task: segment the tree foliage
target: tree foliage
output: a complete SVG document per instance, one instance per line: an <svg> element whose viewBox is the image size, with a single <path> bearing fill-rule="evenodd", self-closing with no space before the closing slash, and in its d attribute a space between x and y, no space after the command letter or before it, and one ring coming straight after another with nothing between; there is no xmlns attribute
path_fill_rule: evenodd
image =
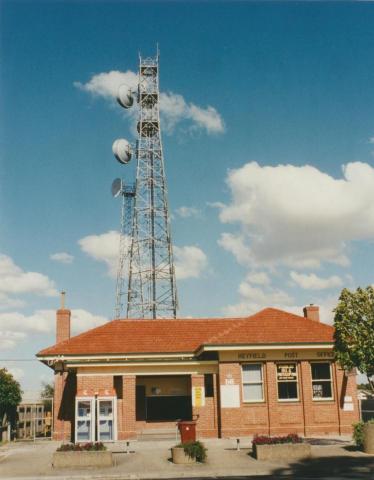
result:
<svg viewBox="0 0 374 480"><path fill-rule="evenodd" d="M16 410L17 406L21 401L22 393L21 388L19 382L15 380L11 373L10 373L3 367L0 371L0 425L2 420L5 416L13 423L16 417Z"/></svg>
<svg viewBox="0 0 374 480"><path fill-rule="evenodd" d="M347 289L342 290L335 312L334 324L335 328L335 355L338 361L343 368L349 370L356 367L362 373L367 375L371 387L374 391L374 288L370 286L365 289L359 288L353 292Z"/></svg>
<svg viewBox="0 0 374 480"><path fill-rule="evenodd" d="M42 389L40 395L40 396L43 401L45 411L51 411L52 409L52 399L54 395L54 387L53 383L47 383L43 382L42 385Z"/></svg>

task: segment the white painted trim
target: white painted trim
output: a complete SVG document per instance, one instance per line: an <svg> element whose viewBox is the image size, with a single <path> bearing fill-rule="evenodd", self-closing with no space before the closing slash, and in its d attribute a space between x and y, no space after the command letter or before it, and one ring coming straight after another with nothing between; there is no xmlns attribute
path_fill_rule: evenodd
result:
<svg viewBox="0 0 374 480"><path fill-rule="evenodd" d="M263 403L265 402L264 379L264 362L252 361L254 362L245 362L241 363L240 368L241 366L241 383L242 389L241 388L243 404L244 403L248 403L252 404L257 403ZM260 400L245 400L244 397L244 384L250 385L251 384L258 384L261 382L254 382L250 383L248 382L244 382L243 370L243 366L249 364L256 365L260 365L261 369L261 379L262 399Z"/></svg>
<svg viewBox="0 0 374 480"><path fill-rule="evenodd" d="M209 361L177 362L140 362L134 363L130 362L126 363L111 363L107 362L97 363L70 363L67 360L67 366L70 367L122 367L126 366L133 367L166 366L195 366L214 365L218 365L218 359L213 361Z"/></svg>
<svg viewBox="0 0 374 480"><path fill-rule="evenodd" d="M277 401L280 402L296 402L300 401L300 396L299 373L299 368L301 368L298 361L293 360L289 361L281 360L283 361L276 361L275 364L276 385L277 393ZM289 380L279 381L278 378L278 373L277 366L282 364L286 365L291 364L295 364L296 370L296 380ZM296 383L297 393L297 397L295 398L279 398L279 392L278 387L279 383Z"/></svg>
<svg viewBox="0 0 374 480"><path fill-rule="evenodd" d="M161 371L157 372L140 372L142 373L134 372L118 372L96 373L77 373L76 375L77 377L94 376L106 376L110 375L125 376L163 376L170 375L175 376L180 375L184 375L199 374L199 370L192 370L188 371L177 371L165 372Z"/></svg>
<svg viewBox="0 0 374 480"><path fill-rule="evenodd" d="M327 401L335 401L334 394L334 379L332 369L332 365L331 361L325 360L313 360L309 362L310 368L310 373L312 392L312 401L320 402ZM326 381L324 382L330 381L331 387L332 396L330 397L315 398L313 395L313 382L317 382L320 381ZM327 363L329 364L330 376L330 380L328 379L319 379L313 380L312 375L312 363L321 363L319 364ZM336 378L335 381L337 381Z"/></svg>
<svg viewBox="0 0 374 480"><path fill-rule="evenodd" d="M297 349L304 350L325 349L329 350L333 348L333 343L323 344L316 343L304 344L294 344L290 343L288 344L269 344L263 345L259 344L237 345L238 346L232 345L229 346L225 345L206 345L202 347L196 353L197 356L204 351L224 351L263 350L293 350Z"/></svg>
<svg viewBox="0 0 374 480"><path fill-rule="evenodd" d="M55 361L68 360L84 360L97 359L95 360L123 359L128 360L126 359L146 358L144 359L153 358L159 359L162 358L178 358L183 359L188 358L192 358L195 356L194 353L176 353L170 354L161 352L156 354L149 354L145 353L143 354L112 354L84 355L56 355L36 356L40 360L51 360Z"/></svg>

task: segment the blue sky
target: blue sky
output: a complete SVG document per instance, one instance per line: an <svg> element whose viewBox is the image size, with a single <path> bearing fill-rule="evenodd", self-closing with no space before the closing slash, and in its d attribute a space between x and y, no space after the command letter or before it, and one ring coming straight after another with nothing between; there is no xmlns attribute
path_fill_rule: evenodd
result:
<svg viewBox="0 0 374 480"><path fill-rule="evenodd" d="M160 43L160 85L163 96L162 126L173 240L177 248L177 281L181 316L246 315L268 305L299 312L307 302L321 305L323 321L331 321L331 311L343 286L354 288L373 284L374 196L374 7L373 3L169 2L2 2L1 7L1 134L0 155L0 339L1 363L14 371L25 389L37 389L41 381L51 378L48 369L34 362L10 362L3 359L31 359L38 350L54 342L54 311L59 303L57 292L66 288L68 306L73 309L75 332L98 324L113 316L115 283L112 275L120 205L110 194L111 181L118 176L133 177L133 167L121 167L112 156L111 143L118 137L132 138L133 120L114 104L111 94L119 77L129 79L137 69L138 51L151 56Z"/></svg>

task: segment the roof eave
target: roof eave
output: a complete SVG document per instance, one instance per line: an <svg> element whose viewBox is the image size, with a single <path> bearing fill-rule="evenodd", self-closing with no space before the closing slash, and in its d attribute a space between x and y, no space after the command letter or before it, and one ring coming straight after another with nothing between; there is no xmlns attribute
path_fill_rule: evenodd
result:
<svg viewBox="0 0 374 480"><path fill-rule="evenodd" d="M213 351L226 351L249 350L280 350L292 348L293 349L309 349L314 348L325 349L329 349L333 347L333 341L329 342L298 342L292 343L288 342L270 343L258 343L252 344L248 343L242 344L235 343L229 344L203 344L195 351L196 357L204 352Z"/></svg>

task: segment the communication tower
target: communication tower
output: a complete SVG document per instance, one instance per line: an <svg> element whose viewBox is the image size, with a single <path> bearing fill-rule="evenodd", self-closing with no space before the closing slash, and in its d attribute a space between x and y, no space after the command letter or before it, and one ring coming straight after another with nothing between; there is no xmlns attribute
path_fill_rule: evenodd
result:
<svg viewBox="0 0 374 480"><path fill-rule="evenodd" d="M119 88L117 100L122 107L129 108L134 104L134 96L137 100L138 112L137 131L139 136L136 143L133 147L127 140L119 139L114 142L112 147L114 155L121 164L130 162L133 151L137 160L135 186L127 185L118 178L113 182L112 193L116 196L122 195L121 237L116 292L116 318L120 318L125 312L126 303L126 318L175 318L177 307L176 285L167 197L167 191L160 126L159 103L159 51L155 57L139 58L139 66L138 85L136 91L123 84Z"/></svg>

